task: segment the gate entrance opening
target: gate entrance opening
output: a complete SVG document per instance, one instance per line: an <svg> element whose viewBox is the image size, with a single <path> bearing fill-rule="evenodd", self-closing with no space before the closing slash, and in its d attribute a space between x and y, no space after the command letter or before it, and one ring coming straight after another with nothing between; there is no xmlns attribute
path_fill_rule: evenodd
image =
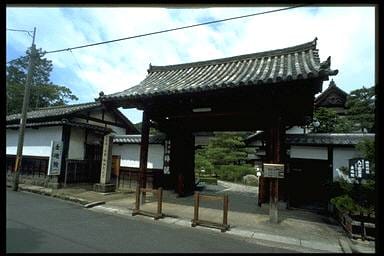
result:
<svg viewBox="0 0 384 256"><path fill-rule="evenodd" d="M329 75L337 75L337 70L330 70L330 58L321 63L319 57L315 39L310 42L282 49L206 61L197 62L166 66L149 66L147 77L139 84L119 93L100 96L100 101L112 107L135 108L143 110L142 130L140 158L140 180L144 187L147 164L149 128L152 126L165 133L170 140L170 171L174 188L179 188L180 194L192 194L195 188L194 155L194 132L207 131L222 131L265 130L267 137L267 158L269 163L284 163L283 145L284 127L291 125L305 125L311 118L313 114L313 107L314 95L321 91L323 81L328 79ZM265 191L266 180L261 179L260 186L259 201L269 200L269 191ZM285 200L285 192L279 183L279 195Z"/></svg>

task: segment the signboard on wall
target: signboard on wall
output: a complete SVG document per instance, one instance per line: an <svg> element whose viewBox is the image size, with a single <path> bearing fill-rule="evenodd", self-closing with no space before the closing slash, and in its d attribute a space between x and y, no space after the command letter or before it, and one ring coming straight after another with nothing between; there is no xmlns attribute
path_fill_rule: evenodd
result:
<svg viewBox="0 0 384 256"><path fill-rule="evenodd" d="M370 162L367 160L360 158L356 158L354 159L350 159L349 162L349 177L351 178L355 178L360 179L365 178L370 175Z"/></svg>
<svg viewBox="0 0 384 256"><path fill-rule="evenodd" d="M61 162L63 149L63 142L61 141L51 141L51 154L49 159L48 170L48 175L60 175L61 166Z"/></svg>
<svg viewBox="0 0 384 256"><path fill-rule="evenodd" d="M284 164L270 164L264 163L263 166L263 177L268 178L284 178Z"/></svg>
<svg viewBox="0 0 384 256"><path fill-rule="evenodd" d="M164 156L163 173L166 174L170 174L170 142L169 140L165 140L164 149Z"/></svg>

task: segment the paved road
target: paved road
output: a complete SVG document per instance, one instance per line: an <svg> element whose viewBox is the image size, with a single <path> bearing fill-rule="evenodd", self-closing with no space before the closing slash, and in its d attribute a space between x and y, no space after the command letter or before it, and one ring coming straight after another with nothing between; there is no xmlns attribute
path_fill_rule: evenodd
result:
<svg viewBox="0 0 384 256"><path fill-rule="evenodd" d="M199 229L193 230L185 227L156 222L151 219L115 216L88 210L76 204L54 198L23 192L15 192L7 189L6 216L6 247L7 253L16 252L36 252L44 253L67 252L151 252L218 252L281 253L296 252L287 250L262 246L230 235Z"/></svg>
<svg viewBox="0 0 384 256"><path fill-rule="evenodd" d="M218 185L205 184L204 188L201 191L202 194L213 194L220 195L227 194L229 197L229 207L230 211L249 213L264 214L269 214L269 208L260 208L258 205L258 193L257 195L258 188L249 186L222 181L218 181ZM164 195L163 198L164 202L186 205L190 206L194 206L194 197L193 195L185 197L177 197L177 194L170 191L164 191ZM217 209L223 209L223 201L201 201L199 206L203 207Z"/></svg>

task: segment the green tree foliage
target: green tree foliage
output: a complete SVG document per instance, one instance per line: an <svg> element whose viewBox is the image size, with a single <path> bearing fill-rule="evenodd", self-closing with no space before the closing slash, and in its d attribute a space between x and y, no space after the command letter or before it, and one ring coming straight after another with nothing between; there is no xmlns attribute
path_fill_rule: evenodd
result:
<svg viewBox="0 0 384 256"><path fill-rule="evenodd" d="M320 133L346 133L351 132L353 127L352 123L348 118L341 116L340 116L333 110L329 108L319 107L321 108L316 109L314 113L314 119L317 119L320 125L318 127L314 127L312 123L309 128L312 128L313 132Z"/></svg>
<svg viewBox="0 0 384 256"><path fill-rule="evenodd" d="M374 211L376 199L375 186L375 182L374 175L371 175L371 177L364 180L361 184L355 183L351 184L343 180L334 183L331 189L331 194L332 198L331 201L340 211L345 212L360 212L360 211L368 213ZM360 151L365 159L370 160L370 170L371 174L374 173L375 167L375 142L371 140L364 140L356 145L356 149Z"/></svg>
<svg viewBox="0 0 384 256"><path fill-rule="evenodd" d="M251 165L245 163L247 158L248 153L243 140L243 136L238 133L229 133L225 132L221 133L216 133L216 137L210 140L207 147L196 151L195 164L197 171L204 169L207 174L217 174L222 179L230 181L240 181L241 177L247 174L254 174L254 170Z"/></svg>
<svg viewBox="0 0 384 256"><path fill-rule="evenodd" d="M357 144L355 147L355 148L363 154L364 158L370 161L371 165L371 170L374 170L375 158L375 142L376 141L372 140L365 139Z"/></svg>
<svg viewBox="0 0 384 256"><path fill-rule="evenodd" d="M66 105L71 100L79 100L76 96L72 94L71 90L67 87L53 84L50 80L50 74L53 68L52 61L41 57L43 56L42 49L38 49L38 56L35 60L35 66L31 86L29 110L31 110L44 107ZM21 113L28 68L29 60L30 50L27 50L26 55L13 60L8 63L6 69L6 84L7 106L7 114Z"/></svg>
<svg viewBox="0 0 384 256"><path fill-rule="evenodd" d="M375 114L375 87L373 86L369 88L362 87L364 88L358 89L353 91L348 95L346 104L347 112L348 119L350 120L355 124L359 126L363 132L365 128L369 132L374 132Z"/></svg>

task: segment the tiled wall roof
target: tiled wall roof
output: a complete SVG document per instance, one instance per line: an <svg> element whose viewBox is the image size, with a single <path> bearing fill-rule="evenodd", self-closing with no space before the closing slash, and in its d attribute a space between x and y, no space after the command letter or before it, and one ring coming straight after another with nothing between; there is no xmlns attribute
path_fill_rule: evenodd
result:
<svg viewBox="0 0 384 256"><path fill-rule="evenodd" d="M81 104L71 105L52 107L43 108L31 111L27 113L27 119L32 119L50 117L62 116L64 115L71 114L78 111L95 108L101 106L101 102L93 102L89 103L85 103ZM20 119L21 115L20 112L19 114L15 114L6 116L6 122Z"/></svg>
<svg viewBox="0 0 384 256"><path fill-rule="evenodd" d="M140 144L141 142L141 135L115 135L113 138L113 143L122 144ZM149 143L152 144L163 144L165 139L165 135L161 134L157 135L150 135L149 138Z"/></svg>

